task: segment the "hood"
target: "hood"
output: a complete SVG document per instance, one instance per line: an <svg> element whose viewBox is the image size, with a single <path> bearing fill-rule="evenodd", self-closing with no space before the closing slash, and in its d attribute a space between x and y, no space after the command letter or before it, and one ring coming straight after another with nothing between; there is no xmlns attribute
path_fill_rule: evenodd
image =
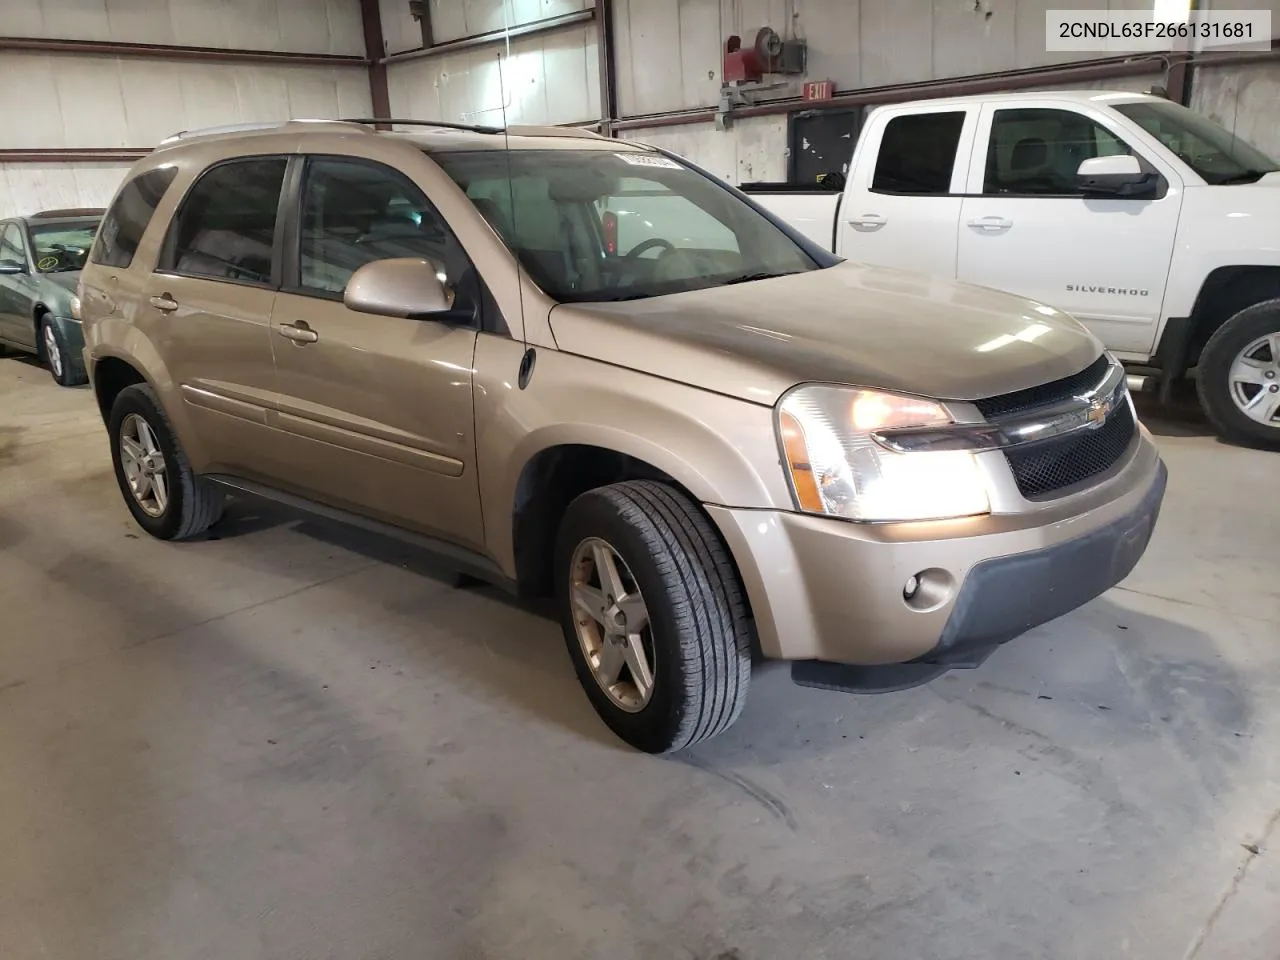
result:
<svg viewBox="0 0 1280 960"><path fill-rule="evenodd" d="M81 274L81 271L68 271L56 273L41 274L43 281L75 294Z"/></svg>
<svg viewBox="0 0 1280 960"><path fill-rule="evenodd" d="M44 303L57 317L72 317L71 305L81 274L80 270L54 273L40 274L40 296Z"/></svg>
<svg viewBox="0 0 1280 960"><path fill-rule="evenodd" d="M621 303L561 305L551 312L552 331L561 350L764 404L773 404L788 388L805 381L838 382L951 400L972 400L1020 390L1077 373L1099 356L1102 345L1075 320L1049 307L984 288L895 270L845 263L830 268L778 278Z"/></svg>

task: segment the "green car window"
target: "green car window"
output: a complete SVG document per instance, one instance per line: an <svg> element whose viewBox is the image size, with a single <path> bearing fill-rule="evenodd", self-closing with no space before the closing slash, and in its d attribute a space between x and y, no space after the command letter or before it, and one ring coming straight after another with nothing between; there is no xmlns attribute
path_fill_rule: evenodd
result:
<svg viewBox="0 0 1280 960"><path fill-rule="evenodd" d="M38 272L52 273L82 270L86 261L100 220L96 218L87 220L70 220L28 224L33 248L33 258Z"/></svg>

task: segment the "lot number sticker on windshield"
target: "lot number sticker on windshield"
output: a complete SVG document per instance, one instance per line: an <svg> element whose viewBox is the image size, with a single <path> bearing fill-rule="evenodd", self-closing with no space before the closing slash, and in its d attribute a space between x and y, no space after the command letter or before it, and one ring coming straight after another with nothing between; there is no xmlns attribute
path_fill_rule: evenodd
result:
<svg viewBox="0 0 1280 960"><path fill-rule="evenodd" d="M624 153L614 155L629 165L645 167L654 167L674 169L681 169L679 164L663 156L637 153Z"/></svg>

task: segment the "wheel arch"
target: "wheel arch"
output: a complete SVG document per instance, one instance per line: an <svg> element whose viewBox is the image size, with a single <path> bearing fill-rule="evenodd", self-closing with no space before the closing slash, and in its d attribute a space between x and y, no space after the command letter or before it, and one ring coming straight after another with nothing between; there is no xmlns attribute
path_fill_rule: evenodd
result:
<svg viewBox="0 0 1280 960"><path fill-rule="evenodd" d="M40 335L43 318L47 316L52 317L54 312L42 301L37 300L33 304L31 312L33 342L36 347L37 355L43 359L43 346Z"/></svg>
<svg viewBox="0 0 1280 960"><path fill-rule="evenodd" d="M623 448L631 445L597 438L596 442L570 441L551 443L540 447L525 458L516 480L509 514L515 577L522 595L533 597L548 597L553 585L553 556L555 541L565 511L576 497L592 489L628 480L650 480L668 485L685 496L696 509L703 512L704 497L698 495L695 488L703 486L685 470L671 470L653 461L661 459ZM741 583L741 574L726 542L724 546ZM710 525L719 537L718 527L711 521Z"/></svg>
<svg viewBox="0 0 1280 960"><path fill-rule="evenodd" d="M104 424L109 423L112 408L118 394L129 386L141 383L151 385L150 382L139 368L128 360L112 355L96 358L93 368L92 385L95 398Z"/></svg>
<svg viewBox="0 0 1280 960"><path fill-rule="evenodd" d="M1199 360L1204 348L1215 332L1240 311L1256 304L1280 297L1280 265L1232 265L1219 267L1210 272L1201 287L1193 307L1187 345L1186 368L1194 366Z"/></svg>

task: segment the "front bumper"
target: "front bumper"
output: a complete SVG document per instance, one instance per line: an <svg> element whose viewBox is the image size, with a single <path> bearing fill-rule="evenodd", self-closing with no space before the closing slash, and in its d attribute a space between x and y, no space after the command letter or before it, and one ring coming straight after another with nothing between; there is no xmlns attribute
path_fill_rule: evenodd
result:
<svg viewBox="0 0 1280 960"><path fill-rule="evenodd" d="M974 665L999 644L1086 603L1127 576L1145 550L1163 498L1167 472L1145 430L1141 428L1133 449L1109 476L1087 490L1047 503L1026 504L1023 512L957 520L902 524L862 524L785 512L708 508L737 562L755 619L762 654L768 658L870 666L896 664ZM921 575L926 587L908 601L903 590L910 577Z"/></svg>
<svg viewBox="0 0 1280 960"><path fill-rule="evenodd" d="M53 316L53 322L57 325L66 345L68 356L72 358L78 363L83 363L84 340L83 329L81 321L66 316Z"/></svg>

